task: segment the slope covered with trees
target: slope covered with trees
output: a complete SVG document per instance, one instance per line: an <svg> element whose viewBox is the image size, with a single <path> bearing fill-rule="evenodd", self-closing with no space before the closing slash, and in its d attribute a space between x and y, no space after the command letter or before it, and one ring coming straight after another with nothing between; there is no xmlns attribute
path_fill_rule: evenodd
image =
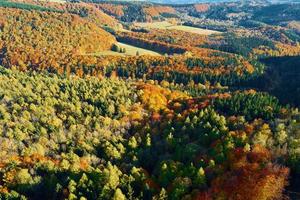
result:
<svg viewBox="0 0 300 200"><path fill-rule="evenodd" d="M160 20L164 19L164 17L168 18L169 17L177 17L176 13L177 13L175 9L171 6L165 5L157 5L149 2L145 2L115 1L110 1L88 0L84 1L86 2L93 3L96 7L100 9L106 13L115 17L123 22L136 22L134 21L143 22L150 22L153 20Z"/></svg>
<svg viewBox="0 0 300 200"><path fill-rule="evenodd" d="M119 200L267 200L287 199L290 193L297 196L299 188L295 187L300 175L300 131L299 94L298 57L287 58L283 55L300 55L299 36L296 24L276 19L295 8L283 6L286 10L277 9L279 13L264 13L273 7L260 1L230 3L175 5L165 5L142 2L128 2L88 0L84 2L44 2L32 0L17 0L8 2L0 1L0 84L0 199L19 199L38 200L42 199ZM227 32L205 35L176 30L166 30L138 28L131 24L135 21L164 20L173 16L174 23L219 28ZM140 55L137 51L135 56L127 56L123 54L107 55L100 53L117 48L116 41L159 52L157 56ZM289 13L288 20L296 18L293 13ZM268 21L269 16L275 16L274 22ZM277 55L281 58L267 58Z"/></svg>
<svg viewBox="0 0 300 200"><path fill-rule="evenodd" d="M0 8L0 22L1 20L0 32L2 36L0 41L1 57L1 64L7 67L16 67L22 70L31 69L50 69L63 71L62 64L68 62L71 56L92 52L110 49L113 43L116 41L114 37L92 23L88 22L76 15L72 15L56 13L50 13L12 9L8 8Z"/></svg>
<svg viewBox="0 0 300 200"><path fill-rule="evenodd" d="M290 171L273 160L280 160L280 164L296 162L298 144L289 144L288 139L293 136L296 121L292 122L283 107L279 106L276 115L270 115L259 110L274 106L274 102L270 96L252 91L245 91L238 95L229 93L192 97L178 90L168 89L171 85L165 81L158 84L151 81L146 82L129 80L88 78L84 79L76 77L62 77L51 74L23 73L1 68L0 80L1 90L0 125L2 133L0 138L2 142L0 170L2 175L2 181L0 194L2 198L45 199L49 198L94 199L179 199L183 198L204 199L230 198L245 197L250 193L256 194L253 199L268 199L280 196ZM246 104L244 113L234 110L222 114L218 110L227 105L231 98L234 104L241 97L240 101ZM261 102L260 106L255 107L250 101ZM253 121L247 121L249 113L252 119L262 117ZM280 148L287 143L287 152ZM276 122L275 118L280 118L282 122ZM289 157L292 160L281 160ZM180 86L172 84L175 88Z"/></svg>
<svg viewBox="0 0 300 200"><path fill-rule="evenodd" d="M256 80L249 83L249 87L254 87L268 92L278 97L282 103L290 104L296 106L300 107L300 98L299 94L300 86L299 82L300 80L300 67L299 69L300 61L300 57L276 57L272 58L263 59L262 61L267 65L267 69L263 76Z"/></svg>
<svg viewBox="0 0 300 200"><path fill-rule="evenodd" d="M54 2L41 1L31 0L15 0L11 3L18 5L26 5L35 6L39 8L40 7L47 11L47 8L49 11L66 12L71 14L75 14L94 23L100 27L107 26L111 27L112 28L117 28L121 26L119 22L111 16L106 14L100 10L98 6L92 4L82 3L83 2L78 3L74 3L62 2L64 3Z"/></svg>

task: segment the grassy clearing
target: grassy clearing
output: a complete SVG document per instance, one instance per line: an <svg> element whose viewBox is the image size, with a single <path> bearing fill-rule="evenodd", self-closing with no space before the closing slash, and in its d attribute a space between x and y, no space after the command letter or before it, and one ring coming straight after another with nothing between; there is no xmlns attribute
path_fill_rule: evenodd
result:
<svg viewBox="0 0 300 200"><path fill-rule="evenodd" d="M194 27L186 26L170 26L172 27L168 27L168 29L172 29L185 31L198 34L207 35L216 34L220 34L221 32L216 31L207 29L203 29Z"/></svg>
<svg viewBox="0 0 300 200"><path fill-rule="evenodd" d="M105 55L109 55L126 56L135 56L139 51L139 55L150 55L157 56L162 55L158 53L150 50L145 49L130 45L123 43L122 43L119 42L115 44L117 45L121 48L125 48L126 50L126 52L124 53L120 53L113 51L106 51L90 54L89 55L101 56Z"/></svg>
<svg viewBox="0 0 300 200"><path fill-rule="evenodd" d="M135 23L136 26L144 28L155 29L164 29L179 30L194 33L205 35L217 34L222 33L217 31L211 30L198 28L194 27L179 25L174 25L168 22L164 21L162 22L144 23Z"/></svg>
<svg viewBox="0 0 300 200"><path fill-rule="evenodd" d="M165 28L173 26L174 25L166 21L161 21L163 22L159 22L145 23L136 23L133 25L140 27L145 28L156 29L154 28L159 29L165 29Z"/></svg>
<svg viewBox="0 0 300 200"><path fill-rule="evenodd" d="M43 1L49 2L60 3L66 3L66 0L40 0Z"/></svg>

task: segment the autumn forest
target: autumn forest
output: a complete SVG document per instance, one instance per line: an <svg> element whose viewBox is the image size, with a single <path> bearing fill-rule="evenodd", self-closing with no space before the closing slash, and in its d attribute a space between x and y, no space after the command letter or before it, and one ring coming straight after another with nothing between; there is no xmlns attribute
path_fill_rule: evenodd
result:
<svg viewBox="0 0 300 200"><path fill-rule="evenodd" d="M295 200L300 198L300 3L279 3L261 0L253 1L183 4L152 3L148 1L61 0L0 0L0 199L15 200L61 200L253 200Z"/></svg>

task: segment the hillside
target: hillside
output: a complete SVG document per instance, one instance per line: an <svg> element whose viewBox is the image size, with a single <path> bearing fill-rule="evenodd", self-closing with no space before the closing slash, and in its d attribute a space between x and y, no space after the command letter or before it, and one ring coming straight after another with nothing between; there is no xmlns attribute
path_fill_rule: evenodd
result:
<svg viewBox="0 0 300 200"><path fill-rule="evenodd" d="M136 82L113 79L104 79L100 81L96 78L81 79L74 77L65 78L48 74L22 73L1 68L0 82L1 88L0 124L1 130L7 133L1 137L2 142L0 170L5 175L0 195L5 198L26 198L30 199L53 198L77 198L96 199L100 197L104 199L125 199L128 194L141 199L146 199L150 196L167 196L171 199L180 199L184 196L190 196L198 200L208 196L231 198L234 194L247 195L252 192L260 199L266 196L271 198L280 196L288 174L288 169L271 162L270 152L280 150L280 145L269 146L269 142L278 140L282 143L289 142L287 138L280 138L285 130L285 124L292 129L294 124L287 125L290 120L279 117L285 112L276 99L266 94L249 91L230 93L223 93L194 97L180 91L180 85L174 85L172 90L165 80L159 84L152 82ZM284 124L276 124L274 130L270 123L277 117L281 118ZM247 120L260 117L260 120L248 121L234 115L245 115ZM262 188L274 188L266 192ZM278 182L275 189L273 181ZM273 131L280 135L272 135ZM239 105L245 110L238 109ZM272 110L265 110L271 106ZM245 181L242 176L248 177ZM292 151L293 147L287 146Z"/></svg>
<svg viewBox="0 0 300 200"><path fill-rule="evenodd" d="M160 20L164 19L164 17L170 18L171 17L177 17L177 13L175 9L171 6L165 5L157 5L152 3L140 1L141 2L120 1L122 2L114 1L108 1L90 0L86 0L86 2L92 3L98 8L109 15L111 15L123 22L132 22L136 21L141 22L150 22L153 20Z"/></svg>
<svg viewBox="0 0 300 200"><path fill-rule="evenodd" d="M143 1L113 1L91 0L78 1L0 0L0 199L11 200L160 200L286 200L299 199L300 165L300 75L300 26L298 16L299 4L269 2L264 0L230 2L220 1L179 4L181 0L159 3Z"/></svg>
<svg viewBox="0 0 300 200"><path fill-rule="evenodd" d="M33 11L29 11L6 8L0 8L0 15L1 27L0 32L2 36L0 41L1 57L1 63L7 67L16 67L22 70L31 69L45 69L62 71L63 67L59 65L66 63L70 56L86 53L110 49L113 43L116 41L114 37L95 25L75 15L71 15L60 13L52 13Z"/></svg>
<svg viewBox="0 0 300 200"><path fill-rule="evenodd" d="M299 81L300 83L300 57L276 57L274 58L270 58L262 60L268 67L268 69L264 75L264 76L252 83L252 87L256 87L275 95L279 98L281 102L299 107L300 105L300 95L299 97L300 86Z"/></svg>
<svg viewBox="0 0 300 200"><path fill-rule="evenodd" d="M64 2L66 3L53 2L30 0L14 0L17 4L22 3L26 4L39 6L45 8L59 11L77 15L89 21L94 23L100 27L107 26L114 28L116 28L121 27L120 23L115 19L111 16L106 14L99 9L95 5L83 3L84 2L78 3L72 3Z"/></svg>

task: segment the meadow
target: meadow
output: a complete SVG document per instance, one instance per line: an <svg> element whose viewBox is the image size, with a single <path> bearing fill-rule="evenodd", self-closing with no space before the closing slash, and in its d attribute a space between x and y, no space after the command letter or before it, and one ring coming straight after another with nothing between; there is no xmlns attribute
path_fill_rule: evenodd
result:
<svg viewBox="0 0 300 200"><path fill-rule="evenodd" d="M184 31L192 33L202 34L203 35L219 34L222 32L206 29L198 28L189 26L179 25L175 25L170 23L166 21L162 21L162 22L141 23L135 23L135 26L152 29L162 29L177 30Z"/></svg>
<svg viewBox="0 0 300 200"><path fill-rule="evenodd" d="M114 51L110 50L94 53L88 55L103 56L111 55L126 56L134 56L138 54L139 55L148 55L157 56L162 55L154 51L149 50L142 48L141 48L131 45L119 42L118 42L115 44L121 48L125 48L126 50L126 52L125 53L121 53Z"/></svg>

